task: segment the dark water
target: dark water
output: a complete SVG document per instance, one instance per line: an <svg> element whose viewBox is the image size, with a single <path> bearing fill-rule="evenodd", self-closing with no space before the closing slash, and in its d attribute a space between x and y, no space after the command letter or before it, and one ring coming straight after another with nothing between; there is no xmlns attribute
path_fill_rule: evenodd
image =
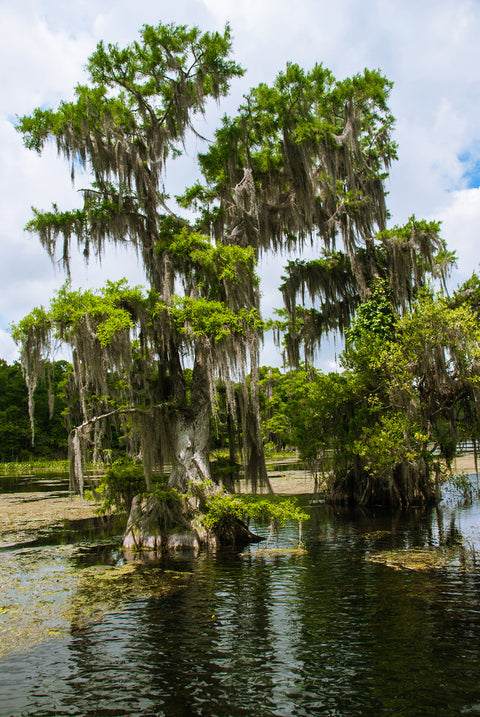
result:
<svg viewBox="0 0 480 717"><path fill-rule="evenodd" d="M118 611L63 638L47 640L24 652L10 655L0 662L0 715L199 715L211 717L317 715L447 715L480 714L480 564L476 563L475 549L480 546L480 508L445 505L441 511L363 514L334 511L325 505L313 508L305 530L306 554L259 555L255 545L240 554L233 551L195 558L179 557L144 569L155 571L170 569L190 573L187 587L168 597L133 598ZM366 560L375 552L447 545L453 560L448 567L417 570L393 568ZM99 550L93 545L83 550L90 561L122 560L117 544ZM297 536L293 525L281 533L278 546L289 546Z"/></svg>
<svg viewBox="0 0 480 717"><path fill-rule="evenodd" d="M41 479L35 478L31 475L0 475L0 493L21 493L42 492L49 493L53 491L68 491L69 482L68 475L60 477L53 475L49 475Z"/></svg>

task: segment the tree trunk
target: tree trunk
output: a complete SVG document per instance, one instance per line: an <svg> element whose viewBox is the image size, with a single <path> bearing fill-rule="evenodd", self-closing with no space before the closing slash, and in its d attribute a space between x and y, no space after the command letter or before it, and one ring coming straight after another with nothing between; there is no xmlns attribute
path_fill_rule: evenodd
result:
<svg viewBox="0 0 480 717"><path fill-rule="evenodd" d="M208 497L220 488L210 483L209 452L210 411L203 405L197 405L197 410L189 409L178 413L172 420L172 468L166 491L162 494L146 497L137 495L133 502L123 542L124 547L128 549L179 549L184 548L198 550L202 545L215 543L215 539L200 525L199 516L205 511Z"/></svg>
<svg viewBox="0 0 480 717"><path fill-rule="evenodd" d="M208 532L202 525L200 516L207 511L207 499L222 488L210 481L209 459L208 455L210 420L210 414L203 405L197 404L197 410L193 416L188 412L178 414L173 425L174 435L174 449L172 459L172 470L165 495L136 496L132 504L123 543L124 549L155 551L192 550L197 551L202 547L214 547L218 545L243 545L264 539L251 532L243 522L234 517L222 531L215 534Z"/></svg>
<svg viewBox="0 0 480 717"><path fill-rule="evenodd" d="M350 468L343 478L335 478L327 496L327 500L332 503L368 506L397 507L421 506L438 502L438 498L428 465L423 459L413 463L407 462L397 463L389 475L372 475L367 473L360 463Z"/></svg>
<svg viewBox="0 0 480 717"><path fill-rule="evenodd" d="M208 497L220 488L210 483L209 455L211 406L207 368L201 351L198 350L193 373L190 405L178 410L172 418L170 451L172 468L165 495L137 496L133 501L123 543L125 549L164 549L181 548L198 549L202 544L216 542L200 524L199 517L205 510ZM178 493L171 492L174 488Z"/></svg>
<svg viewBox="0 0 480 717"><path fill-rule="evenodd" d="M175 488L181 493L187 493L194 486L210 480L209 454L210 422L210 413L209 406L197 406L193 417L190 410L180 413L173 419L172 454L172 468L168 483L168 488Z"/></svg>

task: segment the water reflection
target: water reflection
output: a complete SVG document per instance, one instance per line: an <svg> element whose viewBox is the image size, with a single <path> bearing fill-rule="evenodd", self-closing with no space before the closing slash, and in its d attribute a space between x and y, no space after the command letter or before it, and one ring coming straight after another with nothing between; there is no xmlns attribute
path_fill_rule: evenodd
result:
<svg viewBox="0 0 480 717"><path fill-rule="evenodd" d="M56 491L67 492L69 485L68 475L62 476L50 475L44 478L36 478L31 475L0 475L0 493L14 493L49 492Z"/></svg>
<svg viewBox="0 0 480 717"><path fill-rule="evenodd" d="M200 715L234 717L245 714L262 717L296 715L449 715L474 713L480 701L480 575L472 555L478 547L479 508L446 506L436 511L373 512L341 512L322 506L314 508L305 535L307 550L303 555L269 555L261 552L261 546L252 546L243 553L221 552L196 558L181 556L143 567L150 580L170 569L187 574L186 587L170 594L132 593L123 606L97 622L87 622L66 639L45 641L24 654L11 656L0 662L0 713L7 715ZM410 551L419 549L450 550L451 560L440 567L396 568L367 558L390 551ZM85 548L86 562L121 561L121 553L102 549ZM295 525L282 531L278 545L287 546L297 537Z"/></svg>

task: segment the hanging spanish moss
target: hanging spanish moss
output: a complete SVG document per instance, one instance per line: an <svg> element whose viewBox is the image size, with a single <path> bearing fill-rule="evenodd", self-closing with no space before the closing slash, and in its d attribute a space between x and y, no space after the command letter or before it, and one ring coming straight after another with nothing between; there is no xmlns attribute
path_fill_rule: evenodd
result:
<svg viewBox="0 0 480 717"><path fill-rule="evenodd" d="M22 362L27 382L33 435L34 390L45 361L57 340L71 347L73 372L68 385L72 491L83 492L86 456L100 457L114 435L131 457L141 458L148 490L154 488L155 475L170 466L168 489L203 497L218 490L211 482L209 460L211 419L216 410L218 385L224 387L232 437L239 434L245 473L254 490L268 488L258 400L258 356L264 325L259 314L260 291L255 269L260 253L320 246L321 258L313 262L290 262L282 289L285 302L289 362L299 362L302 347L311 358L321 336L334 329L345 331L360 303L367 299L377 281L389 279L397 307L407 306L428 274L443 277L451 259L438 235L438 225L411 220L405 228L388 229L384 181L397 149L390 137L394 122L387 105L391 84L378 72L369 70L340 82L320 64L308 72L290 63L270 87L263 83L249 92L234 118L225 118L207 152L198 158L205 179L177 198L179 207L191 209L187 219L172 212L164 186L168 164L182 151L184 141L209 102L227 94L231 80L244 72L231 58L230 29L215 34L173 25L143 26L138 41L124 48L100 43L87 64L88 82L76 88L74 101L61 103L57 110L38 109L18 121L26 146L40 153L50 139L70 165L73 182L78 164L90 175L90 186L82 189L83 207L73 210L35 211L27 228L36 234L53 261L62 260L68 277L73 251L101 260L111 245L129 245L142 264L149 290L109 281L102 291L76 291L67 283L44 312L32 312L13 332L22 347ZM149 503L148 515L161 515Z"/></svg>
<svg viewBox="0 0 480 717"><path fill-rule="evenodd" d="M288 262L282 290L288 320L280 325L284 338L288 364L298 365L303 347L305 360L312 360L322 338L333 331L346 332L359 304L367 299L377 281L386 278L391 282L395 306L402 310L408 306L429 277L439 278L443 285L454 258L439 235L439 224L412 219L404 226L386 230L388 215L385 199L384 181L391 163L396 157L396 145L390 138L393 121L386 102L392 85L380 73L368 71L339 82L321 64L308 73L290 63L270 88L263 83L248 94L236 117L225 119L210 150L199 158L208 189L203 196L210 201L213 193L218 203L215 212L210 206L204 216L221 242L253 247L257 253L300 251L309 243L319 248L320 258L311 261L299 260ZM198 186L183 198L197 201L201 193Z"/></svg>
<svg viewBox="0 0 480 717"><path fill-rule="evenodd" d="M244 73L230 58L230 32L201 34L199 29L160 25L143 27L139 41L124 49L100 43L88 62L89 84L77 87L74 102L62 103L56 111L38 109L17 123L27 146L40 152L50 138L71 165L73 182L78 162L91 174L92 185L83 190L83 208L64 212L55 205L47 212L35 210L27 229L36 233L54 262L59 254L68 276L74 241L88 262L91 256L101 260L110 244L131 246L143 264L150 291L128 287L125 282L109 283L102 291L75 291L67 284L59 291L41 321L35 312L17 326L14 335L22 347L22 360L28 387L33 436L34 390L54 340L71 347L73 372L67 388L69 399L71 489L83 494L86 457L98 458L108 448L110 437L115 433L130 455L142 460L147 488L152 490L154 476L170 465L169 488L185 492L210 484L210 419L215 409L218 380L225 385L233 421L238 413L232 384L255 371L263 324L258 313L259 290L253 249L216 244L206 233L194 232L188 221L174 215L167 205L163 185L166 163L177 155L197 113L202 113L209 99L226 95L231 79ZM243 425L255 428L242 434L247 479L257 488L267 481L255 388L245 392Z"/></svg>

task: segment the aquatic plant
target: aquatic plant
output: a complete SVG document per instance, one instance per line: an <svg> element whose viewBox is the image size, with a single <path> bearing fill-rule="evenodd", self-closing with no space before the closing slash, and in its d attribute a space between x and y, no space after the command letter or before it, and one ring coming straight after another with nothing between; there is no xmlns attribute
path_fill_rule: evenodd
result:
<svg viewBox="0 0 480 717"><path fill-rule="evenodd" d="M299 526L299 544L302 539L302 525L310 516L297 505L295 499L283 499L275 496L241 495L235 495L224 493L219 493L210 497L207 502L207 512L202 518L202 522L205 527L224 540L234 535L235 527L239 520L247 524L251 521L258 523L268 523L270 527L270 537L283 525L288 521L296 521Z"/></svg>

